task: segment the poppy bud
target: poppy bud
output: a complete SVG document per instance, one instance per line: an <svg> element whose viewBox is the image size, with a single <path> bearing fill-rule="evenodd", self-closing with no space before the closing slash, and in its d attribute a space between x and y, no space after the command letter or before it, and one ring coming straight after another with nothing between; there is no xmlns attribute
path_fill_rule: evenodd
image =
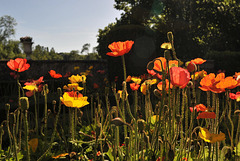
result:
<svg viewBox="0 0 240 161"><path fill-rule="evenodd" d="M197 68L196 64L191 62L192 61L189 61L185 63L185 67L186 66L188 71L191 72L193 72L197 70Z"/></svg>
<svg viewBox="0 0 240 161"><path fill-rule="evenodd" d="M125 124L122 118L117 117L117 118L112 119L111 123L115 125L116 126L121 126Z"/></svg>
<svg viewBox="0 0 240 161"><path fill-rule="evenodd" d="M29 108L29 104L28 97L20 97L20 105L22 110L28 110Z"/></svg>
<svg viewBox="0 0 240 161"><path fill-rule="evenodd" d="M172 43L174 38L173 35L173 33L172 32L168 32L167 35L167 37L170 43L171 42Z"/></svg>
<svg viewBox="0 0 240 161"><path fill-rule="evenodd" d="M10 104L6 103L8 104L5 104L5 108L7 112L8 111L10 110Z"/></svg>

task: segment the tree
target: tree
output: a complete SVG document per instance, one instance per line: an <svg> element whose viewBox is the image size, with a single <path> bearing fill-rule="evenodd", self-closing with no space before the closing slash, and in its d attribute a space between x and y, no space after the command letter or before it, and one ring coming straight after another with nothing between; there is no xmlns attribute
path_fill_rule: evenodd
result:
<svg viewBox="0 0 240 161"><path fill-rule="evenodd" d="M90 44L88 43L84 44L82 47L81 54L85 53L83 52L88 53L89 52Z"/></svg>
<svg viewBox="0 0 240 161"><path fill-rule="evenodd" d="M0 42L6 41L9 38L13 35L15 34L15 28L14 28L17 24L16 20L12 17L7 15L3 15L5 16L0 17Z"/></svg>

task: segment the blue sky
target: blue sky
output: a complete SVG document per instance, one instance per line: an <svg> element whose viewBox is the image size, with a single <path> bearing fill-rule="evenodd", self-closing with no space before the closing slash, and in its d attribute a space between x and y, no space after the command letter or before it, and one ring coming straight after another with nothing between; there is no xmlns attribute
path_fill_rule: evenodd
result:
<svg viewBox="0 0 240 161"><path fill-rule="evenodd" d="M46 47L50 49L53 47L56 52L69 52L72 50L77 50L81 51L82 47L85 43L91 43L90 52L91 52L93 47L97 46L97 39L98 29L102 29L110 23L116 22L115 18L120 18L121 11L116 10L113 6L114 4L114 0L1 0L0 7L0 16L9 15L16 19L17 23L15 36L11 38L19 41L20 37L29 36L33 38L34 44L32 45L40 45Z"/></svg>

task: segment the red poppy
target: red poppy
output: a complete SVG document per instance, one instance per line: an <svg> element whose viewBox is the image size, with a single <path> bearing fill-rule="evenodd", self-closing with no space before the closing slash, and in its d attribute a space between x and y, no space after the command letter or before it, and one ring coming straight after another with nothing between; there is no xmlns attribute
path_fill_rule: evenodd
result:
<svg viewBox="0 0 240 161"><path fill-rule="evenodd" d="M170 76L171 84L172 82L173 86L177 86L181 88L185 88L190 80L191 78L190 79L190 74L187 70L180 67L173 67L171 68L170 69Z"/></svg>
<svg viewBox="0 0 240 161"><path fill-rule="evenodd" d="M190 61L186 63L187 70L190 72L193 72L197 70L197 68L195 64L192 62Z"/></svg>
<svg viewBox="0 0 240 161"><path fill-rule="evenodd" d="M71 97L82 97L84 96L80 93L76 91L71 91L69 92L65 92Z"/></svg>
<svg viewBox="0 0 240 161"><path fill-rule="evenodd" d="M131 50L132 46L134 43L134 41L130 41L128 40L124 42L114 42L107 47L113 52L108 52L107 55L117 57L117 56L121 56L127 53Z"/></svg>
<svg viewBox="0 0 240 161"><path fill-rule="evenodd" d="M197 58L192 60L191 61L191 62L197 65L203 64L203 63L207 61L201 58Z"/></svg>
<svg viewBox="0 0 240 161"><path fill-rule="evenodd" d="M235 93L237 94L231 93L229 93L229 98L233 99L234 100L238 99L240 96L240 92Z"/></svg>
<svg viewBox="0 0 240 161"><path fill-rule="evenodd" d="M202 104L199 104L194 107L195 108L190 107L191 112L193 112L193 110L197 110L197 112L202 111L207 111L208 110L206 106Z"/></svg>
<svg viewBox="0 0 240 161"><path fill-rule="evenodd" d="M62 75L57 73L53 70L50 70L49 73L50 74L52 78L58 78L62 77Z"/></svg>
<svg viewBox="0 0 240 161"><path fill-rule="evenodd" d="M154 72L156 71L147 69L147 71L150 75L155 76L161 80L162 79L162 75L159 75L161 74Z"/></svg>
<svg viewBox="0 0 240 161"><path fill-rule="evenodd" d="M199 113L199 115L197 117L197 119L204 119L208 118L215 119L216 118L216 114L213 112L203 112Z"/></svg>
<svg viewBox="0 0 240 161"><path fill-rule="evenodd" d="M27 63L27 59L17 58L14 60L11 59L11 60L7 62L7 66L12 70L19 72L22 72L29 69L30 65L30 64Z"/></svg>
<svg viewBox="0 0 240 161"><path fill-rule="evenodd" d="M134 83L130 83L130 87L133 91L138 90L138 88L141 86L138 84Z"/></svg>
<svg viewBox="0 0 240 161"><path fill-rule="evenodd" d="M28 85L36 85L38 89L37 91L40 92L42 91L43 84L40 84L44 82L43 79L44 77L43 76L41 77L37 80L31 80L30 82L26 82L23 84L27 86ZM27 97L31 97L34 93L35 92L28 90L30 91L28 91L25 93Z"/></svg>

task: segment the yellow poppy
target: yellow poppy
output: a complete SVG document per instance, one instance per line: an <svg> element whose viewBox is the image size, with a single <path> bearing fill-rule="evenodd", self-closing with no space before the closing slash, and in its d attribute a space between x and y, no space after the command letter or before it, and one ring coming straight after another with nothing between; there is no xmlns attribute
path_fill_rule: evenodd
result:
<svg viewBox="0 0 240 161"><path fill-rule="evenodd" d="M68 84L66 87L66 85L62 88L65 89L72 90L75 89L73 90L79 91L83 90L83 87L79 87L79 84L77 83L71 83L72 84Z"/></svg>
<svg viewBox="0 0 240 161"><path fill-rule="evenodd" d="M119 93L120 98L122 98L122 90L118 90L118 95ZM128 93L126 91L126 97L128 97Z"/></svg>
<svg viewBox="0 0 240 161"><path fill-rule="evenodd" d="M146 87L147 87L145 82L141 84L140 90L145 96L146 94Z"/></svg>
<svg viewBox="0 0 240 161"><path fill-rule="evenodd" d="M172 47L171 43L163 43L161 46L161 48L166 49L172 49Z"/></svg>
<svg viewBox="0 0 240 161"><path fill-rule="evenodd" d="M65 92L63 95L63 97L60 97L60 99L65 106L69 107L80 108L85 106L89 104L88 100L87 102L88 97L85 96L85 97L77 95L74 98L73 94L72 96L68 94L71 92Z"/></svg>
<svg viewBox="0 0 240 161"><path fill-rule="evenodd" d="M33 84L29 85L27 85L22 88L30 91L38 91L38 89L37 85Z"/></svg>
<svg viewBox="0 0 240 161"><path fill-rule="evenodd" d="M136 77L131 77L131 79L134 83L139 84L141 83L141 79Z"/></svg>
<svg viewBox="0 0 240 161"><path fill-rule="evenodd" d="M75 83L82 82L82 76L81 76L77 74L78 75L72 75L72 76L67 79L69 79L71 83Z"/></svg>
<svg viewBox="0 0 240 161"><path fill-rule="evenodd" d="M209 132L208 129L204 128L200 128L199 137L205 141L205 142L214 143L222 141L226 139L225 136L225 134L220 132L220 134L214 134Z"/></svg>
<svg viewBox="0 0 240 161"><path fill-rule="evenodd" d="M79 66L75 66L74 69L75 70L79 70L81 68Z"/></svg>

